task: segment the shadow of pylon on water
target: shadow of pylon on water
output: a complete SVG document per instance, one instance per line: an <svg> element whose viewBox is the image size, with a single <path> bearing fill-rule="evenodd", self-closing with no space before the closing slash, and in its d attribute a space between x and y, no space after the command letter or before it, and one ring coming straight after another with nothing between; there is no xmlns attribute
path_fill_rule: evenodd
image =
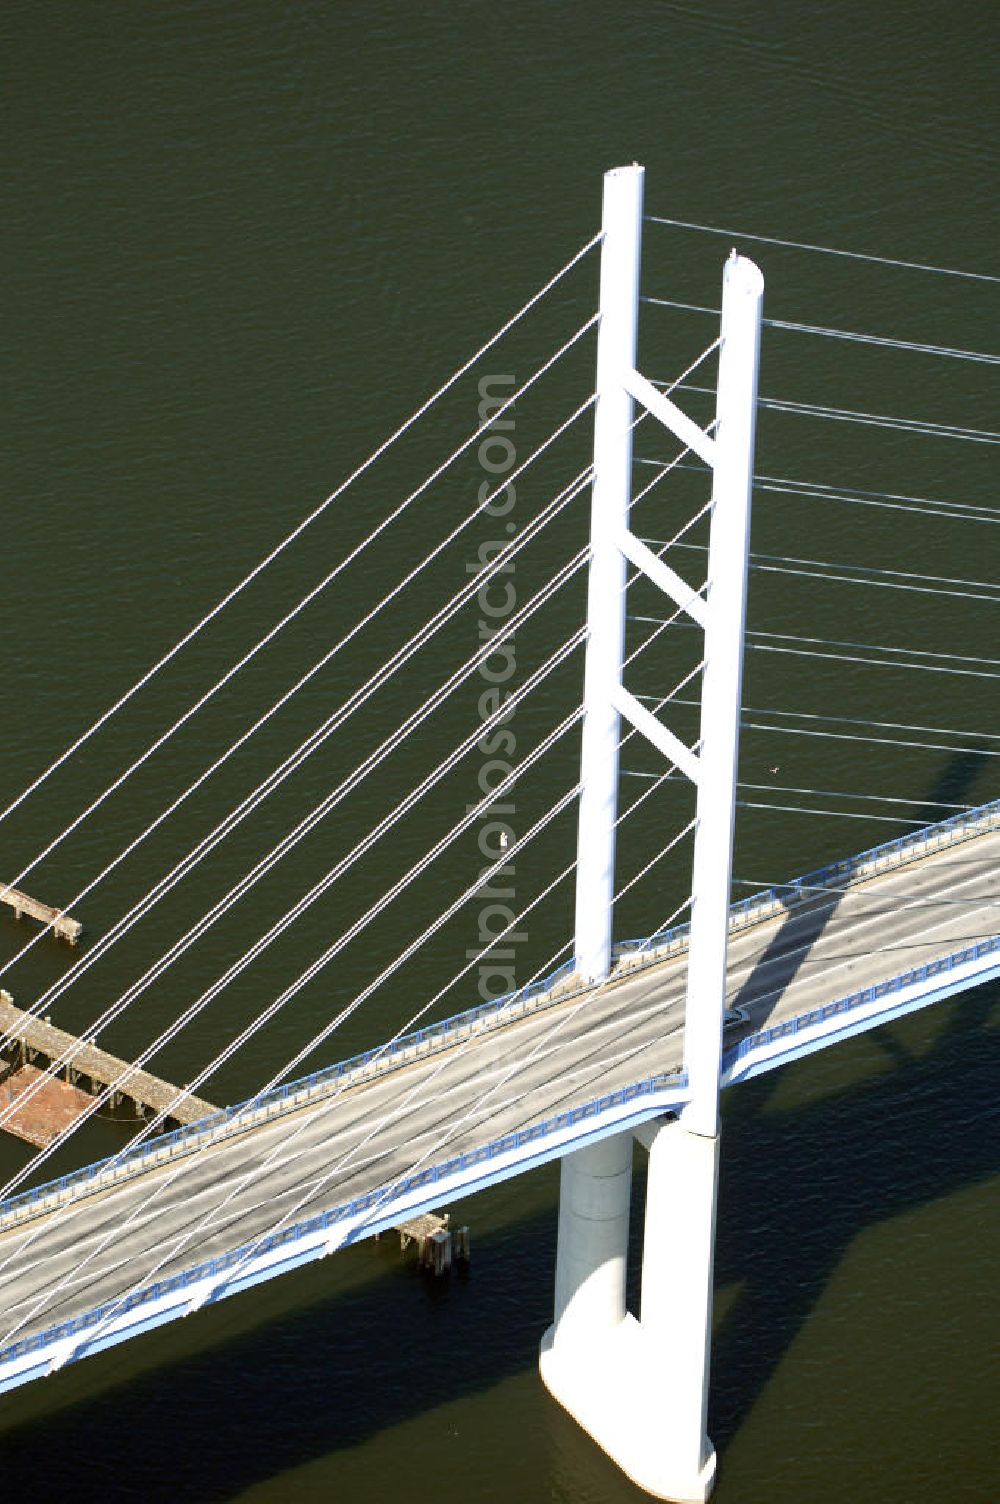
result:
<svg viewBox="0 0 1000 1504"><path fill-rule="evenodd" d="M1000 1061L1000 1036L988 1023L1000 1000L1000 984L994 981L936 1006L949 1009L946 1027L929 1053L915 1056L898 1037L898 1027L889 1023L865 1036L892 1068L823 1100L781 1115L772 1109L782 1071L769 1072L725 1098L728 1122L739 1121L738 1133L724 1128L715 1277L717 1286L739 1281L741 1292L713 1338L710 1433L721 1454L735 1436L813 1312L851 1243L868 1227L995 1174L998 1153L984 1129L984 1115L995 1114L995 1080ZM948 805L968 804L974 784L993 762L984 743L949 756L916 818L931 825L957 812ZM946 1151L938 1129L943 1120L949 1124ZM793 1278L788 1249L796 1249ZM742 992L749 996L751 977Z"/></svg>
<svg viewBox="0 0 1000 1504"><path fill-rule="evenodd" d="M721 1454L734 1438L815 1309L851 1245L868 1228L970 1186L983 1185L997 1173L996 1083L1000 1060L1000 1031L988 1026L1000 1000L1000 984L992 982L936 1006L948 1010L947 1026L928 1052L882 1051L878 1073L843 1091L784 1113L767 1108L779 1071L748 1084L724 1127L715 1279L717 1286L738 1282L740 1291L714 1336L709 1431ZM865 1039L901 1027L890 1023Z"/></svg>
<svg viewBox="0 0 1000 1504"><path fill-rule="evenodd" d="M954 807L984 802L981 798L972 799L973 790L984 774L997 761L991 754L999 749L980 738L972 737L968 748L953 752L947 758L941 771L935 780L924 804L914 815L914 819L929 823L938 822L957 812Z"/></svg>

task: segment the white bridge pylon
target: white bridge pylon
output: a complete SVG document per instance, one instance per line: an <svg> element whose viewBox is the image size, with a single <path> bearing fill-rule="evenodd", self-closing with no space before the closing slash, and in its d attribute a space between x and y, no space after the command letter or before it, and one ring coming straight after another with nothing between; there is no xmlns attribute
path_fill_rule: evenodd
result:
<svg viewBox="0 0 1000 1504"><path fill-rule="evenodd" d="M543 1338L540 1369L548 1388L635 1482L657 1497L682 1501L707 1499L715 1478L715 1452L706 1434L719 1141L719 1097L763 277L754 262L733 253L724 268L716 416L711 432L702 429L636 369L644 169L635 165L607 172L604 187L591 536L575 929L577 970L586 981L603 982L611 966L620 719L624 717L697 787L685 1025L685 1060L691 1098L680 1120L648 1125L636 1135L649 1151L640 1321L626 1312L625 1291L633 1135L624 1132L577 1151L562 1160L554 1322ZM710 466L713 478L707 586L698 593L630 531L633 422L636 402ZM626 565L639 569L704 631L699 740L691 749L635 698L623 683Z"/></svg>

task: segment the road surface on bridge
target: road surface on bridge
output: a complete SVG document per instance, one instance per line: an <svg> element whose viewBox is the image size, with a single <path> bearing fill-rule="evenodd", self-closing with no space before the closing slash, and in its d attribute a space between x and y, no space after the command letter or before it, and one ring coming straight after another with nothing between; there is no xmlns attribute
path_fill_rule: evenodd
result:
<svg viewBox="0 0 1000 1504"><path fill-rule="evenodd" d="M81 1200L0 1235L0 1342L16 1326L16 1341L81 1315L151 1279L161 1279L265 1236L287 1212L292 1223L521 1129L635 1081L681 1068L686 965L683 952L507 1024L330 1096L320 1107L301 1108ZM728 1003L746 1010L746 1022L726 1029L727 1043L997 934L1000 831L992 829L837 892L790 905L787 911L729 938Z"/></svg>

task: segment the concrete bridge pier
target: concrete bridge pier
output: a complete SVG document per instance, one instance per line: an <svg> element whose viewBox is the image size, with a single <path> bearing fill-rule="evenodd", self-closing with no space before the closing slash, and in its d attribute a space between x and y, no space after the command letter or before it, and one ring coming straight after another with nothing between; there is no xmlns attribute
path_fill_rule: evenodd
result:
<svg viewBox="0 0 1000 1504"><path fill-rule="evenodd" d="M623 1132L565 1157L562 1162L554 1321L541 1340L540 1373L549 1391L636 1484L658 1499L703 1504L715 1483L716 1455L706 1432L711 1329L713 1261L719 1140L691 1132L677 1120L648 1124L635 1134L649 1152L640 1320L625 1310L625 1289L633 1136Z"/></svg>

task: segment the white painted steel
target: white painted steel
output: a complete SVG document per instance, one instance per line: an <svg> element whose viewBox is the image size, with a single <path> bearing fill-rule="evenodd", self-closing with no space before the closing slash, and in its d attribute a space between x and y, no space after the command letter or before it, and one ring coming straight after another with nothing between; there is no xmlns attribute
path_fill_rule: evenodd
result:
<svg viewBox="0 0 1000 1504"><path fill-rule="evenodd" d="M619 686L614 697L619 712L664 755L666 759L681 769L692 782L697 783L699 776L699 761L697 755L690 749L634 696L623 686Z"/></svg>
<svg viewBox="0 0 1000 1504"><path fill-rule="evenodd" d="M758 266L734 252L724 270L715 438L710 438L635 370L643 169L616 169L605 176L590 580L576 900L576 965L583 981L600 981L608 972L611 955L619 726L622 714L699 788L692 886L691 958L686 1013L686 1064L693 1086L686 1116L689 1130L716 1137L719 1119L719 1085L740 710L747 569L763 282ZM713 487L708 586L705 600L630 533L632 396L713 466ZM629 561L705 628L699 754L690 750L641 705L622 683L625 564Z"/></svg>
<svg viewBox="0 0 1000 1504"><path fill-rule="evenodd" d="M704 629L707 621L707 608L705 599L643 542L632 533L626 532L619 540L619 546L626 558L651 579L663 593L668 596Z"/></svg>
<svg viewBox="0 0 1000 1504"><path fill-rule="evenodd" d="M585 671L575 928L576 967L584 981L601 981L609 972L611 956L616 815L617 811L619 715L613 696L621 681L624 636L626 563L616 540L627 527L631 488L633 403L625 385L626 373L635 367L644 170L635 165L612 170L604 176L600 302L597 363L588 619L589 630Z"/></svg>
<svg viewBox="0 0 1000 1504"><path fill-rule="evenodd" d="M693 866L690 946L685 1019L685 1058L692 1100L684 1115L687 1129L714 1138L719 1132L719 1095L741 694L746 590L763 283L758 266L733 252L724 270L707 602L708 608L702 686L700 771Z"/></svg>
<svg viewBox="0 0 1000 1504"><path fill-rule="evenodd" d="M668 397L637 371L633 370L626 375L626 383L631 394L639 400L643 406L688 447L714 469L717 459L716 442L696 424Z"/></svg>

